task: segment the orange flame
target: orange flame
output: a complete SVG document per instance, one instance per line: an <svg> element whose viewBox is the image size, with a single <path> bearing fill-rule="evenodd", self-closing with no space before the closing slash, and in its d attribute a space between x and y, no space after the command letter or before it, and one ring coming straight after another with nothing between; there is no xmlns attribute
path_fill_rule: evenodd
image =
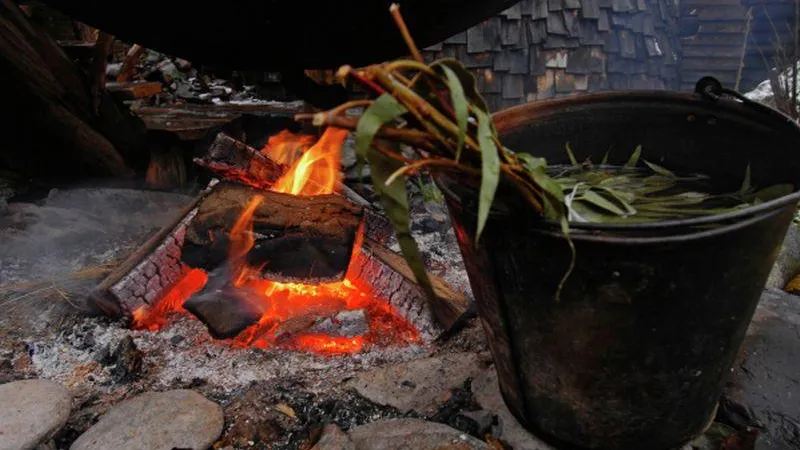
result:
<svg viewBox="0 0 800 450"><path fill-rule="evenodd" d="M347 274L342 281L317 284L285 283L261 279L261 268L249 267L244 259L255 243L253 231L253 215L264 198L257 194L248 203L230 231L229 263L232 269L232 284L246 294L249 301L255 298L264 313L258 322L238 335L233 342L263 348L279 345L286 348L333 355L359 352L369 345L384 345L420 342L419 332L396 312L387 302L375 297L368 283L358 278L359 269L365 262L365 257L360 250L363 239L363 227L359 230ZM262 153L269 158L292 167L271 187L272 191L304 196L332 194L340 180L340 151L348 131L329 128L313 146L313 137L284 131L270 138ZM309 332L300 332L285 338L279 335L282 325L290 321L331 317L339 311L364 309L370 330L363 336L345 337ZM204 271L192 271L151 310L139 310L134 313L135 324L141 328L156 329L164 324L163 316L170 311L183 311L181 304L201 289L208 279Z"/></svg>
<svg viewBox="0 0 800 450"><path fill-rule="evenodd" d="M271 137L268 147L261 151L268 156L291 165L291 169L280 178L276 182L272 187L272 191L302 196L324 195L333 193L337 184L340 180L340 149L348 134L347 130L328 128L318 142L297 158L297 148L302 146L305 141L305 137L298 137L289 133L273 142ZM284 141L293 137L293 141ZM277 138L280 134L273 137Z"/></svg>

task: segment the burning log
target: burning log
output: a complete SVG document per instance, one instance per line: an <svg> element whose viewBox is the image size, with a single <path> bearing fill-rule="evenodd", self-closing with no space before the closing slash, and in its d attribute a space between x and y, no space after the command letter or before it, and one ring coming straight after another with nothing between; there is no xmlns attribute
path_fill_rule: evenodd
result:
<svg viewBox="0 0 800 450"><path fill-rule="evenodd" d="M442 332L450 329L469 306L469 301L461 294L455 291L444 280L429 274L436 295L436 299L429 299L420 285L416 283L413 273L402 256L369 239L365 239L361 252L364 258L363 263L358 265L357 278L365 280L369 280L375 295L388 301L410 323L415 326L426 340L432 340Z"/></svg>
<svg viewBox="0 0 800 450"><path fill-rule="evenodd" d="M227 255L228 244L218 238L229 232L251 199L256 196L262 196L263 200L254 211L253 247L248 253L247 259L250 266L261 267L264 277L277 281L301 280L305 282L338 280L344 276L350 261L350 256L362 215L362 209L338 195L327 195L306 197L259 190L250 187L223 182L210 195L200 203L196 217L188 227L182 260L191 267L210 269L223 263L217 258Z"/></svg>
<svg viewBox="0 0 800 450"><path fill-rule="evenodd" d="M195 158L194 163L209 169L222 177L256 187L267 188L273 185L278 178L286 172L287 167L268 159L255 149L223 133L219 133L204 158Z"/></svg>
<svg viewBox="0 0 800 450"><path fill-rule="evenodd" d="M209 281L201 292L193 296L183 304L183 307L194 315L207 326L210 334L217 339L226 339L235 337L245 329L259 321L263 313L256 296L247 289L241 289L232 285L230 271L228 266L223 266L209 275Z"/></svg>

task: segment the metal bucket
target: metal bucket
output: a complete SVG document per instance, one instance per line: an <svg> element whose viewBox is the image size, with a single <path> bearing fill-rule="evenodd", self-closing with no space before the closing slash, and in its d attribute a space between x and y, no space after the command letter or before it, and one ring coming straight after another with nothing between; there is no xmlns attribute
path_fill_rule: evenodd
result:
<svg viewBox="0 0 800 450"><path fill-rule="evenodd" d="M718 398L749 324L800 197L797 193L738 212L698 219L633 225L572 224L572 236L577 252L576 266L557 303L554 293L571 260L567 244L556 226L509 202L500 204L491 216L477 248L474 244L477 204L476 192L466 183L440 176L437 181L444 191L484 327L491 347L505 403L528 430L565 448L664 450L681 446L703 431L713 418ZM659 92L616 92L591 95L523 105L496 113L495 120L504 144L511 149L546 157L549 163L567 163L564 145L568 140L580 160L588 156L598 162L610 148L610 163L624 163L637 145L643 145L643 157L673 170L706 173L735 191L741 185L747 164L751 163L753 184L764 186L787 182L800 187L800 128L776 111L713 96ZM513 199L512 191L505 191L498 198Z"/></svg>

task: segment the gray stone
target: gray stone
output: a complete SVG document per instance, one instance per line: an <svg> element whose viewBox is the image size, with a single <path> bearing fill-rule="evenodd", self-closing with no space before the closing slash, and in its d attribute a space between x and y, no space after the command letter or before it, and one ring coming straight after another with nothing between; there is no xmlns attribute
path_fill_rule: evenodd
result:
<svg viewBox="0 0 800 450"><path fill-rule="evenodd" d="M323 429L321 437L311 449L312 450L356 450L355 444L351 440L348 435L336 426L332 424L327 424Z"/></svg>
<svg viewBox="0 0 800 450"><path fill-rule="evenodd" d="M350 438L355 444L356 450L453 450L483 450L489 448L487 444L457 430L442 424L415 419L390 419L359 426L350 431Z"/></svg>
<svg viewBox="0 0 800 450"><path fill-rule="evenodd" d="M93 426L76 440L70 448L72 450L99 450L114 449L137 450L170 450L176 448L202 450L209 448L221 434L224 422L222 408L195 392L188 390L175 390L164 392L148 392L125 401L115 406Z"/></svg>
<svg viewBox="0 0 800 450"><path fill-rule="evenodd" d="M779 254L770 274L767 283L767 288L779 289L783 289L792 278L800 272L800 227L792 223L788 230Z"/></svg>
<svg viewBox="0 0 800 450"><path fill-rule="evenodd" d="M764 292L750 327L737 363L734 367L731 379L726 385L725 397L739 404L753 422L762 429L756 444L756 450L787 450L800 448L800 380L797 375L800 371L800 298L777 290L769 290Z"/></svg>
<svg viewBox="0 0 800 450"><path fill-rule="evenodd" d="M475 401L485 410L490 411L497 415L497 424L492 427L492 436L508 444L515 450L556 450L528 432L516 419L505 404L500 391L496 372L493 368L487 370L476 379L472 385Z"/></svg>
<svg viewBox="0 0 800 450"><path fill-rule="evenodd" d="M475 353L458 353L439 357L427 358L379 368L360 375L348 383L348 387L353 388L361 395L378 404L392 406L404 412L415 411L421 414L432 414L445 402L447 394L452 390L462 386L467 378L474 377L481 372L481 364Z"/></svg>
<svg viewBox="0 0 800 450"><path fill-rule="evenodd" d="M46 380L23 380L0 385L0 450L27 450L35 448L39 444L47 441L67 422L71 409L71 397L68 391L62 386Z"/></svg>

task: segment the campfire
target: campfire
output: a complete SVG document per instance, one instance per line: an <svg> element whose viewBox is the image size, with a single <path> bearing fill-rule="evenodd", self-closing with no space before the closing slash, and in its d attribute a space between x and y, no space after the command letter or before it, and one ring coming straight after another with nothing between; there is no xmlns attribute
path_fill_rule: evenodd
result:
<svg viewBox="0 0 800 450"><path fill-rule="evenodd" d="M181 218L152 239L123 269L124 273L110 276L95 292L94 299L101 304L113 304L131 318L133 328L155 331L184 316L200 319L214 338L239 346L307 351L328 355L359 353L373 347L407 346L431 341L440 330L426 297L400 256L385 248L387 224L342 184L340 169L341 149L348 131L329 128L318 140L314 136L283 131L273 136L260 151L221 133L204 157L195 162L213 171L223 182L214 181ZM436 283L444 304L451 305L453 320L465 300L437 279Z"/></svg>

